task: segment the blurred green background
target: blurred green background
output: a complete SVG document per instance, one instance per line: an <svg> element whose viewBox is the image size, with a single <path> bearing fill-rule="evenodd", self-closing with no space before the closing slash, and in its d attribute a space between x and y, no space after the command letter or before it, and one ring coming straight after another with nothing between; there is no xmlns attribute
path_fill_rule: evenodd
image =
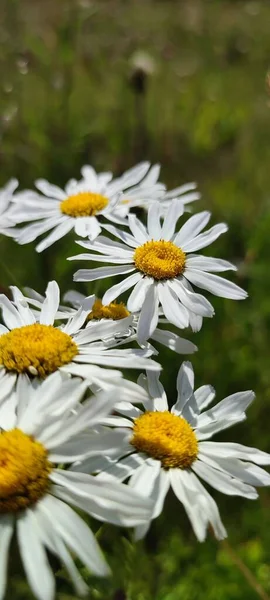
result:
<svg viewBox="0 0 270 600"><path fill-rule="evenodd" d="M31 188L37 176L63 186L70 177L79 178L81 165L91 163L97 170L113 170L117 175L139 161L147 159L162 164L161 180L169 187L196 180L203 197L193 209L211 209L213 222L226 220L230 231L207 252L231 260L240 268L234 280L249 291L250 298L243 303L212 298L217 313L213 321L206 320L200 334L186 333L200 348L194 359L197 386L210 382L217 388L218 398L238 390L253 388L258 396L246 422L218 438L234 440L269 451L270 371L269 367L270 287L269 269L270 251L270 84L267 79L270 57L270 1L178 0L2 0L0 8L0 185L12 177L18 177L22 188ZM145 541L134 546L128 533L109 526L100 528L98 536L113 571L111 580L102 581L86 576L90 584L89 598L107 600L253 600L270 598L269 550L270 546L269 492L261 491L259 501L253 502L214 493L229 534L229 545L216 542L210 535L204 545L197 543L184 512L173 497L169 498L163 515L153 526ZM72 233L40 256L35 253L33 244L21 247L5 237L0 240L0 284L4 290L10 285L31 286L42 292L49 278L56 278L64 291L71 288L73 271L83 265L66 262L65 257L78 253ZM163 379L172 400L174 393L174 380L182 358L162 349ZM12 578L6 598L20 600L32 598L22 576L11 559ZM58 575L58 600L75 599L65 574L60 571ZM140 52L147 70L145 77L134 67ZM80 290L90 293L93 288L78 286Z"/></svg>

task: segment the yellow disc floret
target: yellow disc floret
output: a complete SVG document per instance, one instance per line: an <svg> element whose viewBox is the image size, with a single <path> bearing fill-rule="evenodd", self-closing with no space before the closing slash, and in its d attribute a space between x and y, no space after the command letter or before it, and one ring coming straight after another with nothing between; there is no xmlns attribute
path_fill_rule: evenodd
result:
<svg viewBox="0 0 270 600"><path fill-rule="evenodd" d="M68 198L61 202L60 206L61 212L71 217L87 217L94 216L105 208L108 205L109 199L97 193L85 192L81 192L74 195L69 196Z"/></svg>
<svg viewBox="0 0 270 600"><path fill-rule="evenodd" d="M162 465L165 469L172 468L176 468L187 469L196 460L198 453L198 444L197 439L193 430L187 421L183 418L173 414L168 411L162 412L147 412L135 419L132 439L130 443L139 451L144 453L153 458L161 461Z"/></svg>
<svg viewBox="0 0 270 600"><path fill-rule="evenodd" d="M146 275L150 276L157 280L167 279L171 279L183 273L185 266L186 254L172 242L163 240L155 241L152 240L135 249L134 256L135 265L139 271Z"/></svg>
<svg viewBox="0 0 270 600"><path fill-rule="evenodd" d="M50 325L45 325L37 323L14 329L7 333L0 336L0 365L2 365L9 371L13 371L19 373L29 373L43 378L54 372L60 367L70 362L78 353L78 347L69 335Z"/></svg>
<svg viewBox="0 0 270 600"><path fill-rule="evenodd" d="M94 320L92 319L98 320L105 319L120 320L129 316L130 312L126 308L124 303L113 302L107 305L103 305L100 299L96 299L93 306L91 311L88 316L88 320Z"/></svg>
<svg viewBox="0 0 270 600"><path fill-rule="evenodd" d="M42 498L49 488L49 475L52 469L52 465L48 460L48 453L46 449L42 444L18 429L14 429L0 433L0 514L18 512L32 505Z"/></svg>

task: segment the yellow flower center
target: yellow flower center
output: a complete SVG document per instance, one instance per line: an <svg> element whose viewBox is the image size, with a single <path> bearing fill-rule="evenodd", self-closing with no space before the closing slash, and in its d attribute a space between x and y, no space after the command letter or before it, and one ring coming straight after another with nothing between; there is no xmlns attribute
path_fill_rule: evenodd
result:
<svg viewBox="0 0 270 600"><path fill-rule="evenodd" d="M35 503L44 496L49 487L49 475L52 469L52 464L47 460L48 453L45 447L40 443L18 429L14 429L0 433L0 514L16 512L25 509Z"/></svg>
<svg viewBox="0 0 270 600"><path fill-rule="evenodd" d="M157 280L167 279L171 279L184 272L186 256L185 253L172 242L163 240L158 241L150 241L137 248L134 253L134 262L137 269L146 275L150 276Z"/></svg>
<svg viewBox="0 0 270 600"><path fill-rule="evenodd" d="M127 317L131 314L125 307L124 303L113 302L107 305L103 305L100 299L96 299L93 306L91 311L88 316L88 320L97 319L95 320L106 319L119 320Z"/></svg>
<svg viewBox="0 0 270 600"><path fill-rule="evenodd" d="M107 206L109 201L108 198L96 193L86 192L82 192L70 196L65 200L61 202L60 206L61 212L71 217L88 217L96 215L97 213L101 211Z"/></svg>
<svg viewBox="0 0 270 600"><path fill-rule="evenodd" d="M70 362L78 353L78 347L69 335L50 325L45 325L37 323L14 329L7 333L0 336L0 363L9 371L14 371L18 373L22 373L26 372L43 378L57 370L60 367Z"/></svg>
<svg viewBox="0 0 270 600"><path fill-rule="evenodd" d="M138 451L143 452L153 458L161 461L162 465L165 469L172 468L178 468L185 469L189 467L197 457L198 453L198 443L194 432L188 422L183 418L173 414L168 411L162 412L147 412L134 420L133 436L131 443Z"/></svg>

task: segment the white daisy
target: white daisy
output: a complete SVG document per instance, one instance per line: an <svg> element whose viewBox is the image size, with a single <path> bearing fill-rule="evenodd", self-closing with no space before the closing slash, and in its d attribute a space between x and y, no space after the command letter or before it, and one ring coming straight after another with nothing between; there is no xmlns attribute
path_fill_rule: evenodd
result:
<svg viewBox="0 0 270 600"><path fill-rule="evenodd" d="M30 191L21 193L14 204L13 211L13 218L18 223L35 221L18 231L17 241L22 245L33 241L39 236L53 230L36 248L37 252L41 252L48 247L74 229L77 235L84 237L89 236L91 240L96 238L101 231L100 217L123 224L123 216L115 211L123 194L128 200L129 196L128 189L135 185L145 174L149 169L149 163L141 163L135 168L116 179L112 179L112 173L103 173L97 174L92 166L83 166L82 171L83 178L79 181L73 179L68 182L64 190L42 179L36 180L36 187L43 195ZM163 184L151 184L149 178L149 183L136 190L135 197L139 194L143 197L158 197L164 188Z"/></svg>
<svg viewBox="0 0 270 600"><path fill-rule="evenodd" d="M151 356L151 351L138 349L118 349L108 348L102 343L102 339L117 332L125 331L131 319L124 320L120 323L93 323L88 329L83 328L86 318L90 311L94 302L94 296L87 297L82 306L72 315L64 326L54 326L55 321L58 317L59 297L59 288L56 282L52 281L48 285L46 292L46 299L41 302L32 298L27 300L16 286L12 288L14 300L12 303L5 295L0 294L0 304L5 325L0 325L0 373L7 387L26 374L36 377L43 378L58 370L85 378L91 383L102 387L111 382L111 378L118 378L122 376L121 372L100 367L137 368L143 368L157 369L159 365L146 357ZM29 303L34 304L39 310L32 311L29 307ZM11 380L9 385L7 377Z"/></svg>
<svg viewBox="0 0 270 600"><path fill-rule="evenodd" d="M114 266L79 270L74 277L74 281L91 281L116 275L129 275L106 292L101 301L105 304L110 303L122 293L134 287L127 303L127 308L132 312L141 311L138 326L138 339L140 343L148 339L156 329L158 318L158 308L161 303L163 312L168 321L181 328L193 325L193 317L212 317L214 313L213 307L205 297L193 291L191 284L195 285L209 291L218 296L239 300L247 297L247 293L235 284L214 274L231 269L236 270L235 266L224 260L193 254L193 252L209 245L227 230L227 225L222 223L214 226L203 233L201 232L210 219L211 213L201 212L189 218L179 231L175 233L176 222L184 210L180 202L173 200L162 224L160 222L160 203L153 203L148 210L147 228L133 215L129 215L129 225L131 234L121 230L112 225L106 225L105 229L119 240L114 241L102 235L93 242L78 242L78 244L97 253L87 253L72 257L68 260L75 259L114 263Z"/></svg>
<svg viewBox="0 0 270 600"><path fill-rule="evenodd" d="M92 320L95 321L118 321L131 316L132 320L129 324L125 332L116 332L113 337L107 338L103 341L107 346L111 344L123 345L132 341L137 341L138 312L132 314L127 309L124 303L114 302L107 305L103 305L100 299L97 297L87 318L88 322ZM180 354L189 354L193 353L197 350L197 346L188 340L180 337L176 334L168 330L157 327L151 337L152 340L161 344ZM83 295L76 291L71 290L64 295L64 301L69 302L76 310L82 305L85 299ZM168 321L160 317L160 322ZM151 346L154 353L158 352ZM71 313L68 312L67 317ZM64 306L61 310L64 311Z"/></svg>
<svg viewBox="0 0 270 600"><path fill-rule="evenodd" d="M0 457L0 600L5 596L8 556L11 539L15 530L22 561L30 587L38 600L53 600L55 596L55 579L50 567L46 551L50 551L59 558L68 572L78 594L83 596L87 591L87 587L75 565L71 553L75 554L90 571L99 576L106 576L110 572L93 533L83 520L69 505L78 507L96 518L122 526L140 525L151 516L152 503L124 485L114 482L110 483L98 481L96 477L82 473L59 469L58 464L68 464L91 453L91 436L83 434L85 428L94 427L112 410L117 392L112 387L110 391L100 393L92 400L87 400L77 415L51 416L51 409L55 406L56 388L61 395L61 388L56 381L59 373L51 376L34 391L30 385L30 398L25 405L27 387L18 387L17 413L12 419L4 406L0 406ZM74 381L68 380L66 387L67 397L82 393L81 382L77 383L77 391L74 386ZM98 438L97 434L91 435Z"/></svg>
<svg viewBox="0 0 270 600"><path fill-rule="evenodd" d="M14 225L14 224L10 217L10 211L9 211L13 197L13 193L16 189L18 185L18 181L15 179L11 179L4 187L0 189L0 234L10 236L14 236L14 230L10 228Z"/></svg>
<svg viewBox="0 0 270 600"><path fill-rule="evenodd" d="M148 211L150 204L159 199L161 214L165 215L172 199L177 199L182 202L185 208L190 203L199 199L200 195L196 190L197 187L195 182L185 184L166 192L165 185L158 182L160 171L160 165L157 164L150 167L149 163L145 162L139 164L122 175L118 181L121 182L124 191L116 208L116 214L126 218L131 208L140 207ZM128 187L131 181L133 187ZM136 178L138 183L135 186Z"/></svg>
<svg viewBox="0 0 270 600"><path fill-rule="evenodd" d="M205 539L208 526L211 525L217 538L222 540L226 535L216 503L200 482L200 478L217 490L228 495L242 496L251 499L257 499L256 486L265 486L270 484L270 475L258 466L270 464L270 454L236 443L207 441L216 433L246 419L245 411L255 397L252 391L239 392L227 397L211 408L206 409L215 397L215 391L211 386L205 385L194 391L194 376L192 365L187 362L182 365L179 371L177 381L177 399L170 412L165 392L156 374L148 374L148 381L141 375L140 382L149 392L148 400L142 398L143 410L126 403L117 405L117 410L123 417L111 416L103 422L114 427L115 431L122 432L122 444L119 436L118 463L106 457L99 457L99 464L89 458L71 468L89 472L99 471L98 479L109 481L116 477L121 482L129 478L128 484L134 489L152 498L155 503L153 518L157 517L162 511L165 498L170 486L185 509L197 537L201 542ZM137 538L143 537L151 523L138 527L136 534Z"/></svg>

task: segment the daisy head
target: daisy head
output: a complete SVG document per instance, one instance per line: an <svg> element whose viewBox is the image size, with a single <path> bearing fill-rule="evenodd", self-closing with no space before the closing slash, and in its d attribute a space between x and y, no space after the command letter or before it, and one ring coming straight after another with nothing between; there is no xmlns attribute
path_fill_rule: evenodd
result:
<svg viewBox="0 0 270 600"><path fill-rule="evenodd" d="M42 179L36 180L36 187L41 194L30 190L21 193L13 207L13 217L17 224L28 221L28 225L17 231L17 241L21 244L29 243L41 235L50 232L48 236L36 247L37 252L41 252L74 229L77 235L94 240L101 231L102 221L108 220L119 223L124 223L123 218L126 214L126 209L117 211L120 206L120 199L128 199L127 205L121 204L129 209L129 198L135 196L158 198L164 189L164 185L151 183L154 179L149 174L149 182L141 186L136 186L149 170L150 165L146 162L141 164L127 172L117 179L113 179L112 173L108 172L97 174L92 166L84 166L81 171L83 178L79 181L73 179L68 182L64 190Z"/></svg>
<svg viewBox="0 0 270 600"><path fill-rule="evenodd" d="M159 313L159 304L168 321L181 329L190 325L195 329L199 329L202 317L212 317L215 311L209 301L202 295L194 292L192 284L219 296L238 300L246 298L247 293L235 284L213 273L229 270L237 270L235 266L224 260L202 256L194 252L209 245L227 230L227 224L220 223L201 233L212 215L207 211L194 215L175 233L176 224L183 211L183 207L177 200L173 200L162 223L161 222L159 203L153 203L148 210L147 228L133 215L129 215L130 234L111 225L106 225L105 229L117 239L116 241L104 236L98 237L95 242L77 242L82 246L97 253L86 253L70 258L110 263L114 265L92 269L83 269L75 272L74 281L90 281L116 275L125 276L120 283L111 287L104 295L102 301L105 304L112 302L122 293L134 287L128 299L127 308L132 312L140 312L138 327L138 339L140 343L146 341L156 329Z"/></svg>
<svg viewBox="0 0 270 600"><path fill-rule="evenodd" d="M16 287L12 288L14 298L12 303L5 295L0 295L0 304L5 325L0 325L0 374L14 384L17 379L27 375L38 378L44 378L58 370L74 375L80 376L95 384L103 385L110 382L111 378L120 377L122 372L115 371L113 367L149 368L159 368L155 362L148 359L151 354L149 350L134 349L115 350L104 345L102 339L126 329L128 322L124 320L119 323L94 323L85 330L84 323L93 305L95 298L91 296L85 299L79 309L74 311L64 326L58 325L58 318L62 316L59 310L59 286L54 280L48 284L45 299L36 294L35 298L26 298ZM30 302L34 309L29 308ZM112 367L108 370L102 367Z"/></svg>
<svg viewBox="0 0 270 600"><path fill-rule="evenodd" d="M88 323L92 321L96 322L101 321L118 321L132 317L125 332L116 332L114 338L108 338L104 341L106 345L111 344L123 345L137 340L137 333L139 313L130 313L123 302L114 301L105 306L100 298L97 297L87 318ZM151 337L151 341L157 342L180 354L191 354L197 351L197 347L193 343L186 339L180 337L172 331L157 327ZM71 290L64 295L64 300L72 305L74 309L78 309L83 304L85 297L77 291ZM163 324L168 323L161 313L158 321ZM155 348L151 346L155 354L157 354Z"/></svg>
<svg viewBox="0 0 270 600"><path fill-rule="evenodd" d="M138 380L148 393L148 398L141 397L142 410L127 403L121 403L115 407L120 417L113 416L106 419L106 425L121 428L122 436L118 441L118 460L111 461L104 455L103 464L99 464L99 479L106 480L116 478L120 481L128 480L128 485L153 499L155 504L153 519L162 512L165 497L170 487L184 507L199 541L204 541L209 524L211 525L217 538L222 540L226 535L216 503L201 483L201 479L217 490L228 495L242 496L251 499L257 499L256 487L270 485L270 475L258 466L270 464L270 455L254 448L246 447L236 443L209 441L214 434L246 419L245 411L254 398L254 392L248 391L235 393L208 409L215 396L215 391L211 386L205 385L194 391L194 374L191 363L183 363L177 376L177 401L170 407L165 393L157 374L148 374L147 378L143 376ZM78 468L91 472L92 462L86 459L83 465L79 464ZM137 537L142 537L149 527L149 523L137 529L136 533Z"/></svg>
<svg viewBox="0 0 270 600"><path fill-rule="evenodd" d="M142 524L151 514L152 502L117 482L110 484L99 482L93 476L58 468L59 464L67 466L74 461L98 452L90 442L100 436L92 430L111 412L121 387L97 394L94 398L85 401L78 412L56 414L55 403L58 394L62 395L62 383L60 374L54 374L35 389L30 383L17 386L16 412L7 411L5 404L0 406L0 531L0 568L1 572L0 598L4 598L6 585L8 556L11 539L15 530L22 562L32 591L39 600L52 600L55 596L55 580L49 564L46 550L58 556L68 572L78 594L86 594L87 588L73 561L71 553L76 555L91 572L99 576L109 575L109 569L93 534L85 522L70 506L74 506L101 520L123 526ZM85 391L80 380L75 381L68 379L65 386L67 397L76 395L78 402ZM105 444L101 434L100 445ZM87 437L82 433L87 429Z"/></svg>

